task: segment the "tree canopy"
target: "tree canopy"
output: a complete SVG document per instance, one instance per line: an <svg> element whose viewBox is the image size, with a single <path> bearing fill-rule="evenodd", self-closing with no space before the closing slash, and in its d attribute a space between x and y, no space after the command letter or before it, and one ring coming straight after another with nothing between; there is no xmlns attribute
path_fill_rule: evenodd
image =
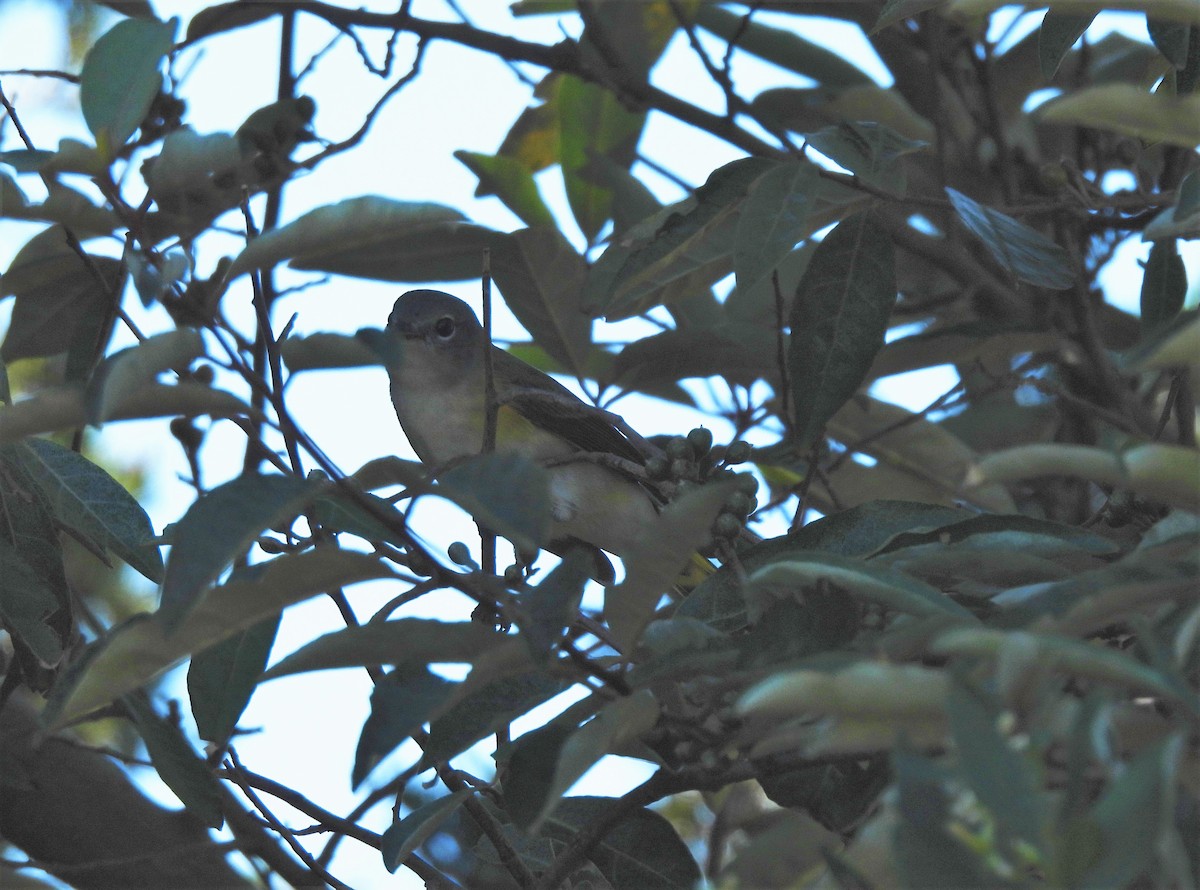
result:
<svg viewBox="0 0 1200 890"><path fill-rule="evenodd" d="M381 867L439 888L669 888L1190 887L1200 882L1200 472L1196 412L1200 323L1185 261L1200 235L1200 7L1191 0L1051 0L1031 12L988 0L603 0L518 0L511 15L556 17L562 39L540 44L459 20L428 19L408 0L385 12L310 0L217 3L165 22L150 2L79 3L99 27L74 70L0 72L0 217L38 224L0 278L0 299L14 298L0 350L0 864L0 883L53 877L73 887L347 886L334 854L348 844L377 848ZM709 416L705 425L650 440L621 470L662 501L656 523L599 597L586 558L515 558L546 543L547 473L527 458L490 451L445 468L380 454L363 466L344 466L296 415L291 379L389 362L392 348L378 330L295 333L280 301L295 286L328 300L345 277L501 297L530 336L509 352L575 385L601 412L626 393L688 406ZM454 207L387 193L349 195L329 176L330 202L291 214L282 197L381 138L381 113L424 77L428 49L445 42L504 61L530 94L496 151L453 154L513 216L511 231L482 224ZM260 683L330 669L368 674L374 687L353 763L313 763L361 791L361 806L339 813L237 756L241 716ZM251 27L279 45L277 101L211 132L190 122L188 62ZM115 477L91 446L93 429L149 417L189 467L190 506L169 528L152 528L137 479ZM351 132L324 132L316 85L340 75L321 62L341 43L352 44L378 95ZM14 81L53 77L77 87L82 138L29 132ZM679 157L697 140L718 141L737 156L694 183L641 147L648 126L680 124ZM287 652L274 645L283 610L316 597L333 601L346 625ZM955 383L916 412L881 399L876 384L897 374L952 365ZM616 797L567 795L578 779L611 754L650 763L649 779ZM431 545L416 500L448 500L479 522L478 544ZM666 53L686 53L717 101L662 87L655 73ZM889 73L882 81L812 23L834 19L862 36ZM215 478L205 442L218 433L241 448L240 473ZM457 619L420 618L410 607L447 590L471 604ZM161 809L131 777L144 760L184 807ZM596 321L652 320L647 335L612 343ZM748 95L737 76L746 59L768 63L774 82ZM569 689L574 703L530 730L512 725ZM131 572L157 585L158 601L148 613L126 591ZM155 683L187 662L185 700ZM468 773L463 753L492 744L491 767ZM304 56L298 30L316 29L329 46ZM390 591L380 609L356 595L367 581ZM367 827L367 814L392 809L385 831Z"/></svg>

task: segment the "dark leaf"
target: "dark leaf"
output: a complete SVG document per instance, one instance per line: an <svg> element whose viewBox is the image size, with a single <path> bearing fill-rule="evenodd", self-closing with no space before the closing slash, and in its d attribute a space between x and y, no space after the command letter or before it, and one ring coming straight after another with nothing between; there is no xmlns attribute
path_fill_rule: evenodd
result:
<svg viewBox="0 0 1200 890"><path fill-rule="evenodd" d="M1144 337L1164 329L1181 311L1187 291L1187 276L1185 264L1180 256L1174 239L1165 239L1154 243L1146 261L1140 299L1140 311Z"/></svg>
<svg viewBox="0 0 1200 890"><path fill-rule="evenodd" d="M0 621L6 630L23 643L44 666L53 666L59 662L64 652L64 639L51 627L49 619L60 609L60 601L49 584L22 556L12 544L0 537Z"/></svg>
<svg viewBox="0 0 1200 890"><path fill-rule="evenodd" d="M800 767L762 776L759 780L765 794L780 806L802 809L831 831L843 831L853 825L874 803L887 784L890 777L887 761L880 757L861 760Z"/></svg>
<svg viewBox="0 0 1200 890"><path fill-rule="evenodd" d="M276 637L281 616L275 615L230 637L193 657L187 674L187 683L192 712L200 738L220 746L225 744L232 734L255 689L267 662Z"/></svg>
<svg viewBox="0 0 1200 890"><path fill-rule="evenodd" d="M496 452L469 459L440 474L435 492L460 506L491 531L506 538L523 550L530 551L538 549L543 544L550 516L549 473L522 454L511 452Z"/></svg>
<svg viewBox="0 0 1200 890"><path fill-rule="evenodd" d="M121 625L91 647L86 665L67 683L60 682L43 717L47 724L57 729L138 688L188 656L202 651L280 612L283 608L329 590L369 579L392 577L392 573L375 557L338 549L330 545L321 545L306 553L286 554L245 571L241 579L212 589L176 630L168 632L160 620L143 615Z"/></svg>
<svg viewBox="0 0 1200 890"><path fill-rule="evenodd" d="M1155 46L1176 69L1181 69L1186 66L1188 58L1188 50L1191 28L1200 24L1191 25L1181 22L1166 21L1154 19L1147 13L1146 25L1149 35Z"/></svg>
<svg viewBox="0 0 1200 890"><path fill-rule="evenodd" d="M1070 13L1059 13L1051 9L1044 16L1039 32L1038 45L1040 66L1043 79L1047 82L1051 81L1068 52L1088 28L1096 16L1095 12L1078 14Z"/></svg>
<svg viewBox="0 0 1200 890"><path fill-rule="evenodd" d="M783 163L759 177L750 188L737 222L734 240L734 267L739 288L748 289L769 277L771 273L808 232L807 219L819 180L817 168L806 160Z"/></svg>
<svg viewBox="0 0 1200 890"><path fill-rule="evenodd" d="M106 318L105 308L116 296L115 289L119 283L120 268L118 261L105 257L89 256L87 264L68 244L65 232L60 226L53 226L33 237L23 246L0 281L0 296L13 295L16 300L0 355L6 363L20 358L47 357L64 352L71 348L81 331L89 330L87 323ZM97 343L90 343L93 355Z"/></svg>
<svg viewBox="0 0 1200 890"><path fill-rule="evenodd" d="M163 578L163 564L158 545L152 542L154 531L146 511L124 487L101 468L79 454L48 439L31 438L22 443L20 457L30 476L36 481L57 521L117 555L150 580L158 584Z"/></svg>
<svg viewBox="0 0 1200 890"><path fill-rule="evenodd" d="M137 345L120 351L108 357L96 370L89 382L85 398L88 423L97 427L110 418L116 406L166 370L185 371L193 360L204 355L204 343L199 331L189 328L179 328L147 338Z"/></svg>
<svg viewBox="0 0 1200 890"><path fill-rule="evenodd" d="M954 683L947 699L947 711L961 774L980 802L994 816L1000 837L1011 843L1020 839L1039 849L1042 845L1045 816L1040 805L1040 784L1030 762L1015 750L998 729L999 708L961 683Z"/></svg>
<svg viewBox="0 0 1200 890"><path fill-rule="evenodd" d="M652 217L635 226L609 247L593 268L586 285L584 306L613 320L637 314L652 304L652 297L668 285L716 263L726 263L732 251L732 235L741 203L752 182L776 165L763 159L747 158L732 162L716 170L691 198L664 208ZM726 266L713 272L713 282L727 273Z"/></svg>
<svg viewBox="0 0 1200 890"><path fill-rule="evenodd" d="M430 672L425 665L407 665L390 672L382 682L376 684L371 696L371 712L362 729L357 748L352 773L352 787L357 788L376 765L426 723L454 692L456 684Z"/></svg>
<svg viewBox="0 0 1200 890"><path fill-rule="evenodd" d="M700 871L687 846L664 817L648 809L639 809L621 821L593 848L588 857L616 890L691 890L701 879ZM568 843L575 833L604 816L615 803L611 798L578 796L565 799L543 826L543 835Z"/></svg>
<svg viewBox="0 0 1200 890"><path fill-rule="evenodd" d="M838 88L873 84L872 79L844 56L806 39L794 31L775 28L749 18L749 14L731 11L714 3L704 3L699 5L696 15L696 23L726 41L736 41L736 47L786 69L811 78L825 87Z"/></svg>
<svg viewBox="0 0 1200 890"><path fill-rule="evenodd" d="M394 872L408 856L432 836L445 821L453 815L466 797L474 792L469 789L463 789L424 804L390 826L383 834L380 848L386 869Z"/></svg>
<svg viewBox="0 0 1200 890"><path fill-rule="evenodd" d="M882 344L896 296L894 248L887 233L865 213L841 222L817 247L799 285L790 320L791 332L788 361L795 416L795 447L803 452L821 435L827 422L858 389Z"/></svg>
<svg viewBox="0 0 1200 890"><path fill-rule="evenodd" d="M969 230L981 240L999 263L1015 277L1028 283L1060 290L1070 287L1076 279L1067 251L1035 230L1000 212L980 204L948 186L946 191L960 218Z"/></svg>
<svg viewBox="0 0 1200 890"><path fill-rule="evenodd" d="M236 0L236 2L219 3L200 10L190 20L187 31L187 39L188 43L213 35L237 29L266 19L278 14L279 10L270 6Z"/></svg>
<svg viewBox="0 0 1200 890"><path fill-rule="evenodd" d="M236 557L243 553L262 531L279 523L290 523L315 490L309 483L291 476L246 474L209 491L197 499L174 527L174 543L169 554L163 586L159 614L168 628L177 627L186 614L194 608L206 588L213 583Z"/></svg>
<svg viewBox="0 0 1200 890"><path fill-rule="evenodd" d="M204 761L194 750L177 724L158 715L144 695L130 695L124 700L144 742L152 764L161 779L181 801L189 812L209 828L220 828L224 823L219 784L209 771Z"/></svg>
<svg viewBox="0 0 1200 890"><path fill-rule="evenodd" d="M583 375L591 345L592 320L583 310L580 302L588 265L555 227L523 229L511 234L497 236L493 241L491 259L492 274L510 309L539 345L574 374Z"/></svg>
<svg viewBox="0 0 1200 890"><path fill-rule="evenodd" d="M584 548L571 548L564 556L561 563L535 587L525 592L519 599L528 620L520 627L536 663L544 663L550 656L563 635L564 629L574 621L585 585L594 570L592 557Z"/></svg>
<svg viewBox="0 0 1200 890"><path fill-rule="evenodd" d="M478 741L511 724L514 720L563 691L569 685L568 681L551 676L540 669L498 678L478 687L467 694L431 724L429 742L426 748L426 757L438 760L447 760L466 750Z"/></svg>

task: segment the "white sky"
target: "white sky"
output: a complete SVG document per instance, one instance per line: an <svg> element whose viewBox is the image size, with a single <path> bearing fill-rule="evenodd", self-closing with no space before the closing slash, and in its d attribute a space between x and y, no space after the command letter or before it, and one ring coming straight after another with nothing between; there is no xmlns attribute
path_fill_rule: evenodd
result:
<svg viewBox="0 0 1200 890"><path fill-rule="evenodd" d="M332 160L286 189L285 220L316 206L363 194L448 203L482 224L509 231L521 225L495 198L474 199L475 177L451 155L456 148L492 153L529 99L529 91L506 66L489 56L437 41L427 52L420 78L391 102L361 146ZM368 712L369 680L360 670L305 675L265 684L256 695L241 725L264 730L237 743L246 766L295 787L329 810L346 813L361 796L349 790L349 774L359 730ZM352 470L380 454L410 454L391 409L384 373L379 369L303 374L292 385L289 398L300 422L344 470ZM180 61L175 72L191 71L181 92L188 102L186 121L199 132L231 131L253 110L274 100L278 25L270 22L212 39ZM139 463L151 468L146 504L157 529L178 518L190 502L191 489L175 478L185 465L163 421L110 424L103 432L104 447L117 463ZM328 330L350 333L363 326L381 326L402 286L336 278L330 284L288 296L277 309L276 330L295 312L297 334ZM335 141L352 132L387 84L365 73L350 41L342 41L299 88L317 99L316 132ZM55 11L31 0L15 0L0 15L0 68L60 67L64 29ZM89 138L77 110L76 88L53 81L5 77L2 83L39 147L50 148L63 136ZM739 153L719 141L654 114L641 143L642 151L695 184ZM654 73L655 83L719 111L722 98L684 42L676 41ZM498 0L463 0L462 5L478 26L544 43L561 37L557 17L513 18ZM342 626L332 604L322 597L287 611L274 653L278 659L322 632ZM332 872L354 886L421 886L409 876L385 877L377 851L344 840ZM629 399L619 407L643 434L685 432L703 417L666 403ZM953 371L945 367L886 381L876 393L910 407L921 408L954 382ZM205 444L206 479L210 486L237 474L244 440L230 424L218 424ZM885 77L882 67L850 27L807 24L805 35L836 47L874 76ZM747 57L735 70L736 87L749 98L766 86L804 85L801 78ZM473 526L448 508L438 513L422 506L415 527L428 538L473 540ZM649 773L642 766L594 770L576 790L581 793L617 794ZM301 64L329 40L329 29L301 14L296 53ZM40 227L0 221L0 266ZM393 584L352 588L351 600L362 617L397 592ZM406 614L464 618L469 608L430 598ZM1145 248L1132 244L1106 274L1128 282ZM160 17L187 17L206 4L191 0L153 0ZM565 207L560 176L550 170L538 177L544 195L556 212ZM132 302L137 322L149 333L170 327L165 313ZM235 318L250 322L248 289L244 277L225 299ZM237 252L237 240L205 244L198 266L206 276L220 254ZM637 322L597 328L597 339L628 339L645 331ZM416 0L413 13L428 18L456 18L440 0ZM502 313L496 321L500 338L524 338L512 317ZM653 174L646 179L662 200L677 200L680 192ZM444 287L478 306L478 285L461 284ZM366 825L381 832L391 819L386 806L377 809ZM388 765L406 765L414 754L408 750L373 773L374 780L389 777ZM414 44L400 40L396 73L405 71ZM363 36L376 62L383 58L383 36ZM485 755L468 755L465 766L483 770ZM181 672L166 688L183 697ZM361 5L391 12L395 0ZM20 177L20 185L36 196L35 179ZM0 304L0 330L5 325L11 301ZM721 442L730 432L709 420ZM1135 285L1112 290L1131 295L1136 307ZM280 276L284 284L306 280L306 276ZM762 16L781 25L794 18ZM3 148L16 147L8 130ZM134 342L123 330L120 346Z"/></svg>

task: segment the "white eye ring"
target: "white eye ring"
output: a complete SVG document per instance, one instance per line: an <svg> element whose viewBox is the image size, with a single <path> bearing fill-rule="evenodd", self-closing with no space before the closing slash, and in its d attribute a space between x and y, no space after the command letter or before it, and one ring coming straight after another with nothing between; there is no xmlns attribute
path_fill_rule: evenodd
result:
<svg viewBox="0 0 1200 890"><path fill-rule="evenodd" d="M433 329L435 334L439 339L446 340L450 339L454 334L456 330L456 325L453 318L449 316L443 316L434 323Z"/></svg>

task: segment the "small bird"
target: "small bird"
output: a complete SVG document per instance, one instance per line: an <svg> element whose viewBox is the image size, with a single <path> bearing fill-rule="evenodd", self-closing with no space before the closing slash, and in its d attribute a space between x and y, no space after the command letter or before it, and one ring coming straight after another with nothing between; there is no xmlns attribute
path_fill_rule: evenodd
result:
<svg viewBox="0 0 1200 890"><path fill-rule="evenodd" d="M398 298L388 320L387 335L403 338L398 357L388 362L392 399L400 424L419 459L437 469L482 452L486 418L485 351L490 349L497 406L496 452L519 452L547 468L550 476L551 519L547 547L558 553L580 541L621 557L648 532L658 512L655 498L639 481L604 462L607 455L641 466L645 455L598 410L586 404L551 377L489 343L480 322L466 302L442 292L426 289L409 291Z"/></svg>

